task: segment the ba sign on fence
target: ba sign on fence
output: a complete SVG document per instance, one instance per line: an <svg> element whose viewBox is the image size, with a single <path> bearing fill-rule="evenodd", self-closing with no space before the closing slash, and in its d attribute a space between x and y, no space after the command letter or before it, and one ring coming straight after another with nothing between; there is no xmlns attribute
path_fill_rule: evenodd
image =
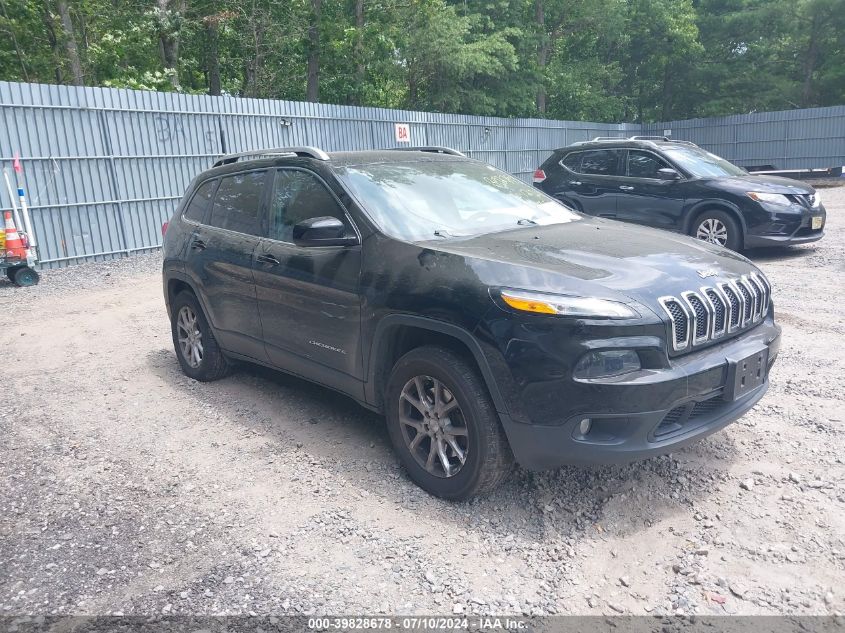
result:
<svg viewBox="0 0 845 633"><path fill-rule="evenodd" d="M410 143L410 128L409 124L399 123L395 123L395 138L396 142L403 143Z"/></svg>

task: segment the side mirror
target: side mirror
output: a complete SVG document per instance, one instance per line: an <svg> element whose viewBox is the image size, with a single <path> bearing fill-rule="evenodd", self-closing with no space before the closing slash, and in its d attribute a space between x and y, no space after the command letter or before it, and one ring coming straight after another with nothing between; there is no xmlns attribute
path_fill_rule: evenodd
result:
<svg viewBox="0 0 845 633"><path fill-rule="evenodd" d="M674 169L670 168L662 168L657 170L658 177L663 180L677 180L681 177L679 173Z"/></svg>
<svg viewBox="0 0 845 633"><path fill-rule="evenodd" d="M304 220L296 224L293 228L293 240L296 245L303 246L344 246L357 244L358 240L355 236L346 236L346 227L338 218L327 216L321 216Z"/></svg>

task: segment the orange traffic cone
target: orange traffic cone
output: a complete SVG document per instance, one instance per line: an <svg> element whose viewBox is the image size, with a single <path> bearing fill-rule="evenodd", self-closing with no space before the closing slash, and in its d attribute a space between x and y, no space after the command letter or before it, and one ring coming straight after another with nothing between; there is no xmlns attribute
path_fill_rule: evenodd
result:
<svg viewBox="0 0 845 633"><path fill-rule="evenodd" d="M26 250L14 224L10 210L4 213L5 221L5 254L6 258L15 259L26 259Z"/></svg>

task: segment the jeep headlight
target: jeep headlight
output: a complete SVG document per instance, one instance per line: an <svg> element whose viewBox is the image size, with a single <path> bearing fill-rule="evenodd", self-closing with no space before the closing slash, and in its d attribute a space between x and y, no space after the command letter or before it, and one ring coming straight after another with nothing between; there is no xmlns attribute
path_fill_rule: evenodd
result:
<svg viewBox="0 0 845 633"><path fill-rule="evenodd" d="M815 209L816 208L820 207L821 203L821 198L820 193L816 192L811 194L809 198L810 199L811 207Z"/></svg>
<svg viewBox="0 0 845 633"><path fill-rule="evenodd" d="M582 356L574 368L573 377L577 380L585 380L611 377L639 370L641 366L638 354L632 350L606 350L602 351L592 351Z"/></svg>
<svg viewBox="0 0 845 633"><path fill-rule="evenodd" d="M556 295L518 290L504 289L499 292L502 299L511 308L524 312L592 318L605 318L612 319L635 318L640 316L635 310L626 304L609 300L587 297Z"/></svg>

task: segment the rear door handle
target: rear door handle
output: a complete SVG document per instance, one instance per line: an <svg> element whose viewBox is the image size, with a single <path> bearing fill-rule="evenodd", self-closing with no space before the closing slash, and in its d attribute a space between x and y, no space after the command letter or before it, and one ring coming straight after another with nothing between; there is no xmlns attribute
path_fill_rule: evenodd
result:
<svg viewBox="0 0 845 633"><path fill-rule="evenodd" d="M261 263L268 264L274 266L280 265L280 261L276 257L271 254L262 254L257 257L257 261Z"/></svg>
<svg viewBox="0 0 845 633"><path fill-rule="evenodd" d="M191 244L191 248L195 250L203 250L207 247L204 241L199 239L194 239Z"/></svg>
<svg viewBox="0 0 845 633"><path fill-rule="evenodd" d="M578 186L582 184L582 182L580 181L570 181L569 184L571 185Z"/></svg>
<svg viewBox="0 0 845 633"><path fill-rule="evenodd" d="M619 189L626 191L630 191L635 189L634 188L633 186L627 186L624 185L619 187Z"/></svg>

